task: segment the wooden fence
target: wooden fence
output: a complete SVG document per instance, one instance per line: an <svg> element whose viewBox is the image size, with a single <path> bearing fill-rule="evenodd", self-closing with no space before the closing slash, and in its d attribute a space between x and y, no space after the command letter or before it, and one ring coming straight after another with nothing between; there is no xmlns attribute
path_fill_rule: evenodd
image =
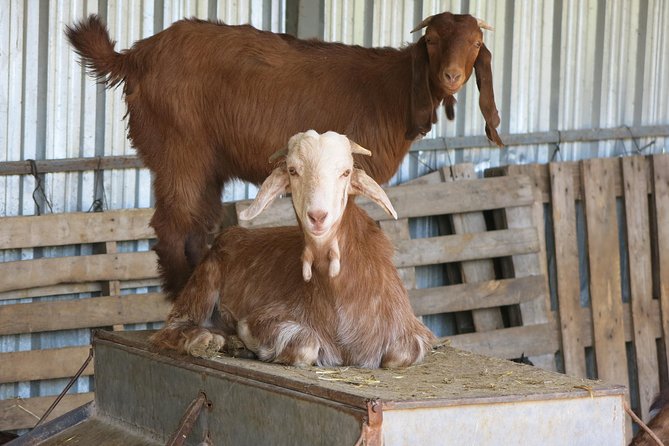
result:
<svg viewBox="0 0 669 446"><path fill-rule="evenodd" d="M548 308L548 289L542 261L544 257L540 215L536 213L537 193L529 178L524 176L478 180L466 180L474 174L470 165L452 170L443 170L422 178L412 185L389 188L387 192L401 219L391 221L376 205L362 199L360 203L388 232L398 246L395 261L409 290L413 308L418 315L445 313L471 314L473 327L461 329L450 339L453 345L481 353L509 358L528 355L537 363L551 368L558 341ZM18 303L0 306L0 335L47 332L80 328L106 327L118 330L129 324L164 320L169 307L160 293L127 293L137 288L158 285L155 256L150 250L127 252L124 245L140 241L146 249L154 235L148 224L152 209L78 213L29 217L1 218L0 250L29 249L35 254L43 247L42 257L0 263L0 299L34 299L28 303ZM40 380L72 376L88 354L88 346L0 353L0 383ZM0 400L0 431L32 427L54 397ZM438 216L450 220L452 229L427 238L411 238L409 219ZM276 202L248 225L263 226L291 223L295 218L288 198ZM416 269L426 265L441 265L456 271L446 283L427 288L416 287ZM65 396L54 416L92 399L91 394ZM504 212L508 226L487 228L484 212ZM239 202L226 207L229 225L249 202ZM69 296L67 300L44 302L42 296ZM511 266L502 274L495 265L504 260ZM514 322L505 316L511 309L522 316ZM74 252L51 247L78 246ZM84 375L94 373L91 366Z"/></svg>
<svg viewBox="0 0 669 446"><path fill-rule="evenodd" d="M614 383L626 385L637 393L631 400L638 400L637 412L647 419L651 400L667 382L667 369L669 322L669 155L655 155L647 157L638 156L586 160L577 162L509 166L487 170L486 176L511 175L529 175L541 192L552 221L553 246L548 246L548 251L554 253L557 302L557 317L561 340L561 350L566 373L585 378L588 368L593 369L596 377ZM586 352L594 349L594 364L588 364ZM582 274L587 274L587 285L583 291L579 285ZM579 258L586 260L586 268L579 268ZM585 240L579 240L579 233L585 233ZM584 292L589 299L584 302L581 296ZM577 216L582 213L584 222Z"/></svg>

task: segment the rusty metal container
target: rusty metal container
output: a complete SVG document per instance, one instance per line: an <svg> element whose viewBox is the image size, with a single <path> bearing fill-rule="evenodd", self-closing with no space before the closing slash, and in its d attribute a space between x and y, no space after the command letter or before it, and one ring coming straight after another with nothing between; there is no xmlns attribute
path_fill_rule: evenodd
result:
<svg viewBox="0 0 669 446"><path fill-rule="evenodd" d="M217 445L469 445L621 445L625 443L624 387L572 378L533 367L444 347L436 348L422 364L403 369L373 370L350 368L327 369L314 367L298 368L227 357L204 360L150 351L147 341L150 332L99 332L94 336L96 387L93 405L43 426L39 440L33 432L15 444L107 444L140 445L165 444L184 421L187 408L204 393L207 402L196 416L191 416L192 430L180 437L184 444L197 445L204 441Z"/></svg>

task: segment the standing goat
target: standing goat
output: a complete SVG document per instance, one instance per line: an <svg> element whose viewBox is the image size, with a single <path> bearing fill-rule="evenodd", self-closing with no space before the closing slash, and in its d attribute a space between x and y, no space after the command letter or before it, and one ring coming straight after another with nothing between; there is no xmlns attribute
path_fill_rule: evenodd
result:
<svg viewBox="0 0 669 446"><path fill-rule="evenodd" d="M380 184L391 179L414 139L428 132L437 119L436 110L443 101L448 119L453 119L454 94L460 90L475 69L486 133L498 146L502 144L495 129L500 121L494 100L490 53L483 43L482 29L492 27L469 15L443 13L426 18L414 31L426 28L424 37L402 49L370 48L311 40L301 40L288 35L261 31L249 26L232 26L192 19L179 21L158 34L135 43L131 49L117 53L105 26L95 14L66 31L68 38L91 73L111 87L122 83L128 110L129 137L145 165L153 172L156 210L151 222L158 238L156 249L165 291L172 299L179 291L206 250L207 233L219 224L222 208L220 196L224 182L236 178L259 184L271 173L266 161L271 149L283 145L291 135L311 128L321 132L331 130L345 134L362 145L377 150L373 158L355 157L358 164Z"/></svg>
<svg viewBox="0 0 669 446"><path fill-rule="evenodd" d="M219 235L175 301L164 328L151 338L155 347L172 349L195 356L212 356L225 345L224 337L208 329L239 337L247 348L255 353L260 360L296 365L316 365L329 366L348 365L372 368L405 366L421 360L431 348L434 336L413 314L406 291L392 262L394 247L375 222L347 196L360 194L370 198L396 217L393 207L382 189L363 170L355 168L352 153L367 155L367 151L344 136L331 132L321 135L312 130L291 137L285 158L263 184L254 202L239 217L246 219L254 218L280 194L290 190L299 226L261 229L227 228ZM309 252L309 262L304 261L304 252ZM333 273L335 256L338 267Z"/></svg>

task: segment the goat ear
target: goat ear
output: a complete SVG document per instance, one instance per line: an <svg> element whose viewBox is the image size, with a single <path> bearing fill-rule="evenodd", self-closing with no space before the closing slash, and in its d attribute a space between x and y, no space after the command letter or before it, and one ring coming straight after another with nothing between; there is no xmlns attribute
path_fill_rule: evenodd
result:
<svg viewBox="0 0 669 446"><path fill-rule="evenodd" d="M368 197L380 206L391 216L396 219L398 218L395 210L385 192L364 170L355 168L352 173L350 194L355 195L362 195Z"/></svg>
<svg viewBox="0 0 669 446"><path fill-rule="evenodd" d="M284 165L275 169L263 183L256 197L249 207L239 213L239 220L250 220L254 218L258 215L281 194L289 190L289 176Z"/></svg>
<svg viewBox="0 0 669 446"><path fill-rule="evenodd" d="M504 145L496 130L500 123L500 119L494 97L492 72L491 63L492 56L490 52L483 43L474 65L477 86L480 94L479 99L479 103L480 109L486 122L485 130L488 139L501 147L505 146Z"/></svg>
<svg viewBox="0 0 669 446"><path fill-rule="evenodd" d="M405 137L410 140L415 139L418 135L427 133L431 128L433 117L434 108L429 83L429 56L424 35L414 46L412 50L412 74L411 107L409 118L408 127Z"/></svg>

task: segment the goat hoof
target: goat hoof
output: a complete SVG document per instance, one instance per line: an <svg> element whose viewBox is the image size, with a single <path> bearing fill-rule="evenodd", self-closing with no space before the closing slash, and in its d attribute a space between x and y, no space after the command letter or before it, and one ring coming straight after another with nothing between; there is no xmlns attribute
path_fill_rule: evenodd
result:
<svg viewBox="0 0 669 446"><path fill-rule="evenodd" d="M329 268L329 276L332 278L336 277L340 272L340 261L336 259L332 259L330 263Z"/></svg>
<svg viewBox="0 0 669 446"><path fill-rule="evenodd" d="M210 358L216 356L225 344L225 339L221 336L208 331L204 331L186 344L186 350L188 354L195 357Z"/></svg>

